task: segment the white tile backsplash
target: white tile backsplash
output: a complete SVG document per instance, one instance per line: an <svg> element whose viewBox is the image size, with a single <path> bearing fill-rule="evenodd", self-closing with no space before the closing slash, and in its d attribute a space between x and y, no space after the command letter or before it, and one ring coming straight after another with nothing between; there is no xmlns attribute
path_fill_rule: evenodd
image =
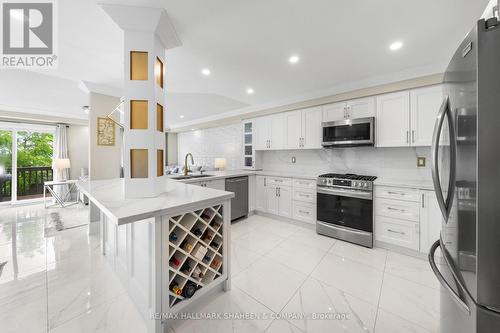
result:
<svg viewBox="0 0 500 333"><path fill-rule="evenodd" d="M227 161L227 170L243 168L243 137L241 124L234 124L225 126L180 133L178 135L178 163L182 164L184 161L185 154L189 152L193 154L195 165L201 165L208 169L213 169L215 158L224 157Z"/></svg>
<svg viewBox="0 0 500 333"><path fill-rule="evenodd" d="M390 148L354 147L352 148L333 148L314 150L296 150L264 151L258 152L259 167L267 171L279 171L300 174L317 175L328 172L353 173L378 176L393 179L401 179L431 181L430 162L430 147L406 147ZM185 154L190 151L194 156L196 165L202 165L209 168L213 168L214 158L223 157L227 159L227 169L241 169L243 165L243 140L241 123L221 127L178 133L179 163L183 163ZM417 167L417 156L426 157L426 167ZM292 157L296 158L296 163L292 163Z"/></svg>
<svg viewBox="0 0 500 333"><path fill-rule="evenodd" d="M317 150L264 151L259 153L262 169L270 171L280 171L300 174L303 173L313 175L331 172L364 174L394 179L431 180L430 167L430 147L409 148L411 147L394 148L354 147L352 148L332 148ZM417 156L426 157L426 167L417 168ZM295 157L296 162L292 164L292 157Z"/></svg>

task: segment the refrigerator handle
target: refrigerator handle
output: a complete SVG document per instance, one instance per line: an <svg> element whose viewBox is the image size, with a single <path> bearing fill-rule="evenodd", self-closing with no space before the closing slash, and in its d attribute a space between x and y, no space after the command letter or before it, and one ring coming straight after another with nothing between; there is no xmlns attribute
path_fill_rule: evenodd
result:
<svg viewBox="0 0 500 333"><path fill-rule="evenodd" d="M431 150L431 168L433 183L438 203L444 219L445 223L447 223L451 211L455 189L456 167L456 145L454 125L454 121L449 108L449 99L447 95L443 101L437 116L437 118L434 129ZM450 141L450 170L448 186L448 192L445 200L441 186L438 167L439 149L439 142L445 118L448 120Z"/></svg>
<svg viewBox="0 0 500 333"><path fill-rule="evenodd" d="M441 246L439 238L431 247L429 252L428 259L432 270L439 281L443 288L447 290L449 294L459 307L462 311L468 315L470 315L470 309L466 303L462 299L453 289L444 278L439 270L436 265L434 257L436 249Z"/></svg>

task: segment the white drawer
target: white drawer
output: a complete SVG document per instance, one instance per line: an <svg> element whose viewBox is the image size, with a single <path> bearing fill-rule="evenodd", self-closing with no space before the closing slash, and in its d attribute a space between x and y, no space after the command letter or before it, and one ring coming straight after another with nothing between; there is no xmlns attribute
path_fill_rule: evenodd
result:
<svg viewBox="0 0 500 333"><path fill-rule="evenodd" d="M315 223L316 217L316 205L311 203L307 203L295 201L293 203L293 219L311 223Z"/></svg>
<svg viewBox="0 0 500 333"><path fill-rule="evenodd" d="M399 200L409 201L416 202L420 202L420 192L418 189L402 188L382 186L375 186L375 197Z"/></svg>
<svg viewBox="0 0 500 333"><path fill-rule="evenodd" d="M272 177L267 177L267 181L269 185L282 186L292 186L292 179L290 178Z"/></svg>
<svg viewBox="0 0 500 333"><path fill-rule="evenodd" d="M316 188L316 182L315 180L305 179L295 179L294 177L293 182L293 187L296 188L317 189Z"/></svg>
<svg viewBox="0 0 500 333"><path fill-rule="evenodd" d="M375 198L375 215L384 216L398 219L402 219L412 221L419 222L420 218L420 207L419 203L397 200L387 199Z"/></svg>
<svg viewBox="0 0 500 333"><path fill-rule="evenodd" d="M306 202L313 203L316 201L316 190L311 189L295 188L294 186L293 191L293 200L297 200Z"/></svg>
<svg viewBox="0 0 500 333"><path fill-rule="evenodd" d="M387 217L377 216L375 218L375 240L411 249L418 251L419 249L419 223L413 222L403 221Z"/></svg>

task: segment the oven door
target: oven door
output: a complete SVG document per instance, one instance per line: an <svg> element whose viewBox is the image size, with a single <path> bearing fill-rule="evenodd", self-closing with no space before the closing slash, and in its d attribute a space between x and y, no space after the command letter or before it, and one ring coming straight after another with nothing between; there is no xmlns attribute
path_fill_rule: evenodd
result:
<svg viewBox="0 0 500 333"><path fill-rule="evenodd" d="M342 121L324 122L322 123L323 133L322 145L327 147L330 146L374 146L374 117L369 117L367 118L351 119Z"/></svg>
<svg viewBox="0 0 500 333"><path fill-rule="evenodd" d="M354 190L326 188L318 186L317 193L317 220L326 223L338 226L351 228L368 232L373 232L373 204L371 192L358 191Z"/></svg>

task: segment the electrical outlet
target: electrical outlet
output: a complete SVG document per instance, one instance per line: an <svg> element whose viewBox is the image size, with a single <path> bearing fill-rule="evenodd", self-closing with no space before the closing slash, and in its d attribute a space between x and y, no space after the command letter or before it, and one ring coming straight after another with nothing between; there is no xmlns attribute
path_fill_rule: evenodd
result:
<svg viewBox="0 0 500 333"><path fill-rule="evenodd" d="M426 165L426 158L424 157L417 157L417 167L425 167Z"/></svg>
<svg viewBox="0 0 500 333"><path fill-rule="evenodd" d="M296 158L294 155L291 159L291 161L294 165L296 162Z"/></svg>

